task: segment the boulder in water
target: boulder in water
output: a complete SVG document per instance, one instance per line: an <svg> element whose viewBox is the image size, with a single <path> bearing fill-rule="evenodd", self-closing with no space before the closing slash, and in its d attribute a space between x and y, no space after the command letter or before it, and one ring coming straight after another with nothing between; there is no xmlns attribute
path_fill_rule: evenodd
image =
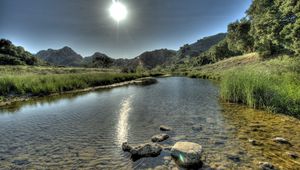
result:
<svg viewBox="0 0 300 170"><path fill-rule="evenodd" d="M160 135L156 135L151 138L152 142L161 142L169 138L170 137L166 134L158 134Z"/></svg>
<svg viewBox="0 0 300 170"><path fill-rule="evenodd" d="M171 151L171 155L175 160L176 163L180 166L186 168L198 168L202 167L203 163L201 160L201 158L203 150L201 145L195 143L189 142L178 142L172 147Z"/></svg>
<svg viewBox="0 0 300 170"><path fill-rule="evenodd" d="M282 144L292 145L289 141L284 138L280 137L277 137L273 139L274 142Z"/></svg>
<svg viewBox="0 0 300 170"><path fill-rule="evenodd" d="M153 143L139 144L141 145L133 146L130 145L126 142L122 144L122 147L123 151L131 153L133 158L136 159L138 159L144 157L154 157L160 155L161 151L162 151L162 147L160 145Z"/></svg>
<svg viewBox="0 0 300 170"><path fill-rule="evenodd" d="M173 128L163 125L161 125L160 128L161 131L171 131L172 129Z"/></svg>
<svg viewBox="0 0 300 170"><path fill-rule="evenodd" d="M263 170L275 170L274 164L273 166L271 163L267 162L261 162L259 163L260 165L260 169Z"/></svg>

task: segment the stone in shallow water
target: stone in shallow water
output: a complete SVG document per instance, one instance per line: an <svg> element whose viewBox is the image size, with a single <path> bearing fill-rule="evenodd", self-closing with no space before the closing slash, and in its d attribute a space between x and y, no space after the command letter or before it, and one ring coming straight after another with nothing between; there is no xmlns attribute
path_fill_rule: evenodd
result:
<svg viewBox="0 0 300 170"><path fill-rule="evenodd" d="M284 144L293 145L286 139L281 137L277 137L272 140L277 143Z"/></svg>
<svg viewBox="0 0 300 170"><path fill-rule="evenodd" d="M239 156L235 155L228 155L227 158L232 161L236 163L239 163L241 160Z"/></svg>
<svg viewBox="0 0 300 170"><path fill-rule="evenodd" d="M160 145L152 143L141 144L136 146L131 146L126 142L122 144L122 147L123 151L128 152L130 152L132 154L132 158L134 159L138 159L144 157L154 157L160 155L161 151L162 151L162 147Z"/></svg>
<svg viewBox="0 0 300 170"><path fill-rule="evenodd" d="M29 164L31 163L27 160L15 160L11 162L14 164L20 166Z"/></svg>
<svg viewBox="0 0 300 170"><path fill-rule="evenodd" d="M173 128L163 125L161 125L160 128L161 131L171 131L172 129Z"/></svg>
<svg viewBox="0 0 300 170"><path fill-rule="evenodd" d="M295 153L291 152L288 152L287 155L292 158L295 159L299 158L299 155Z"/></svg>
<svg viewBox="0 0 300 170"><path fill-rule="evenodd" d="M151 138L152 142L161 142L169 138L170 137L166 134L158 134L160 135L156 135Z"/></svg>
<svg viewBox="0 0 300 170"><path fill-rule="evenodd" d="M275 170L274 164L273 166L271 163L267 162L260 162L259 165L260 165L260 169L263 170Z"/></svg>
<svg viewBox="0 0 300 170"><path fill-rule="evenodd" d="M200 125L194 125L193 127L192 125L192 130L197 131L202 131L203 129L204 128Z"/></svg>
<svg viewBox="0 0 300 170"><path fill-rule="evenodd" d="M203 150L201 145L195 143L189 142L178 142L172 147L171 151L171 155L175 160L178 165L182 167L188 168L195 167L200 167L203 165L203 161L202 163L201 158Z"/></svg>

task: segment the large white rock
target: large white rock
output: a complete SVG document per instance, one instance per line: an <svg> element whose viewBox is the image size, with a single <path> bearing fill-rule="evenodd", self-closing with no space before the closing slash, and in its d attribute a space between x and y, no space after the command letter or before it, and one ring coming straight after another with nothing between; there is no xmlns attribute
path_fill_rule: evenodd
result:
<svg viewBox="0 0 300 170"><path fill-rule="evenodd" d="M202 153L203 151L202 146L196 143L188 142L178 142L172 147L171 151L171 155L175 160L175 161L179 166L188 168L189 167L200 167L204 164L203 163L201 160Z"/></svg>

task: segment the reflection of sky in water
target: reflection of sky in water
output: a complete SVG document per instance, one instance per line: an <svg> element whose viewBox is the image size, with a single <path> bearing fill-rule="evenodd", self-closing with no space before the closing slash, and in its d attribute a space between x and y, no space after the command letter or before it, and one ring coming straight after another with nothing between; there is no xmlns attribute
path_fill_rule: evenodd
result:
<svg viewBox="0 0 300 170"><path fill-rule="evenodd" d="M129 96L122 101L121 106L119 113L118 121L116 131L116 139L117 145L119 145L121 146L123 142L126 142L128 137L128 129L129 129L128 125L128 121L129 113L131 109L131 106L132 96Z"/></svg>

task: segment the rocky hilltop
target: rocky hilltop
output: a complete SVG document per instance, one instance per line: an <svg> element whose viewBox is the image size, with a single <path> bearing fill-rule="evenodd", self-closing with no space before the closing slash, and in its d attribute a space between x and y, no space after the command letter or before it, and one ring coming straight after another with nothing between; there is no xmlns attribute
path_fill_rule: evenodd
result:
<svg viewBox="0 0 300 170"><path fill-rule="evenodd" d="M67 46L57 50L52 49L44 50L43 50L37 53L36 56L41 59L51 64L65 66L80 66L82 65L83 57L75 52L74 50Z"/></svg>

